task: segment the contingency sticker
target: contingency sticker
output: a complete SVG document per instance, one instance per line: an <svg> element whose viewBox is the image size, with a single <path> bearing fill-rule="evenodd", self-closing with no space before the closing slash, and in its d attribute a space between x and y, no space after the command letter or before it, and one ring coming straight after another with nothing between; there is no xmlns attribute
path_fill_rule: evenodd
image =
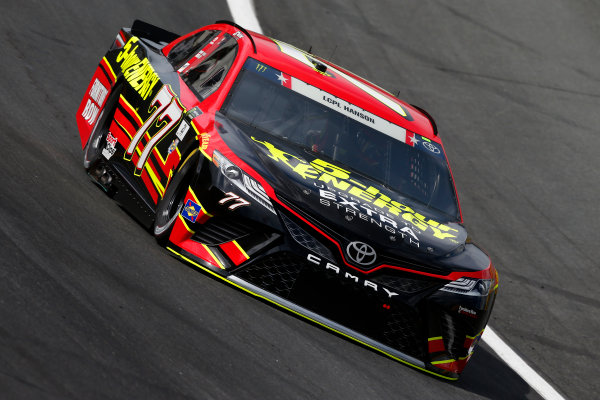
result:
<svg viewBox="0 0 600 400"><path fill-rule="evenodd" d="M102 155L108 160L113 156L116 151L116 144L118 140L117 138L113 136L111 132L109 132L106 139L106 145L104 149L102 151Z"/></svg>
<svg viewBox="0 0 600 400"><path fill-rule="evenodd" d="M181 214L183 217L193 223L195 223L199 214L202 209L202 207L201 206L190 199L189 198Z"/></svg>

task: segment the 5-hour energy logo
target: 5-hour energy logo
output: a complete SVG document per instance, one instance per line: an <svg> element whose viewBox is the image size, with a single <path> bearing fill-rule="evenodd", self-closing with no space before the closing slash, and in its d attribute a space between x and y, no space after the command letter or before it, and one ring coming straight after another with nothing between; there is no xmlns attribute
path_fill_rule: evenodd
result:
<svg viewBox="0 0 600 400"><path fill-rule="evenodd" d="M311 181L319 188L326 189L330 192L336 191L354 199L362 205L366 205L372 210L370 215L363 206L365 212L357 216L362 219L371 218L377 213L379 220L394 230L398 229L397 219L405 223L411 232L405 231L400 234L408 240L412 239L418 243L413 231L430 232L435 238L458 243L458 230L428 218L417 212L409 206L394 200L382 193L376 188L372 186L367 187L352 177L349 171L321 159L315 159L309 163L302 158L279 149L267 141L262 141L252 137L254 141L264 146L268 157L285 165L300 178ZM321 194L322 199L334 202L329 204L340 205L342 200L334 195L330 195L325 191ZM356 211L356 206L347 209Z"/></svg>
<svg viewBox="0 0 600 400"><path fill-rule="evenodd" d="M348 216L356 217L363 221L368 222L386 230L388 233L401 236L405 242L415 247L420 247L419 239L414 230L409 227L406 221L403 227L399 227L397 222L393 219L374 210L358 201L354 198L350 199L341 194L339 195L331 191L319 189L320 199L320 204L327 207L334 207L342 211Z"/></svg>
<svg viewBox="0 0 600 400"><path fill-rule="evenodd" d="M138 41L138 37L132 37L125 45L121 51L116 57L116 61L119 65L127 82L138 92L142 99L146 100L152 92L154 87L159 80L159 78L147 58L140 59L137 53L138 46L134 44Z"/></svg>

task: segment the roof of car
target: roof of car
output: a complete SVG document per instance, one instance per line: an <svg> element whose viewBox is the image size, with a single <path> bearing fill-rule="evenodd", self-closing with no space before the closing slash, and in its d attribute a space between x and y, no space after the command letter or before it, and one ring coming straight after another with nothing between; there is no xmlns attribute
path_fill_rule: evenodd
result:
<svg viewBox="0 0 600 400"><path fill-rule="evenodd" d="M185 35L180 38L189 37L200 31L212 29L218 29L235 35L240 29L247 35L251 35L251 40L246 40L244 46L248 56L253 58L262 63L285 73L307 84L322 90L332 95L398 126L441 144L441 140L437 135L434 123L423 112L403 101L398 99L385 90L341 67L321 58L298 49L288 44L255 32L244 30L234 23L224 21L220 21L214 24L206 26ZM177 40L163 48L163 52L167 55ZM325 72L319 71L313 60L327 67Z"/></svg>
<svg viewBox="0 0 600 400"><path fill-rule="evenodd" d="M251 31L258 52L249 55L263 63L348 102L399 126L428 138L437 142L441 142L434 132L433 125L426 115L412 106L396 98L388 92L340 67L328 61L313 55L306 57L306 53L290 45ZM315 60L327 66L325 73L319 71L311 60Z"/></svg>

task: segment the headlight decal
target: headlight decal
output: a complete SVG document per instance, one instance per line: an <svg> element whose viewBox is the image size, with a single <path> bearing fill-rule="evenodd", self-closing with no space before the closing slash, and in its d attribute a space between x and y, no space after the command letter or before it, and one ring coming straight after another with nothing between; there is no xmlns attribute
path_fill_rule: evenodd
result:
<svg viewBox="0 0 600 400"><path fill-rule="evenodd" d="M265 190L262 185L247 174L240 168L220 153L216 149L213 153L213 162L218 168L222 175L232 184L245 193L262 206L274 214L277 214Z"/></svg>

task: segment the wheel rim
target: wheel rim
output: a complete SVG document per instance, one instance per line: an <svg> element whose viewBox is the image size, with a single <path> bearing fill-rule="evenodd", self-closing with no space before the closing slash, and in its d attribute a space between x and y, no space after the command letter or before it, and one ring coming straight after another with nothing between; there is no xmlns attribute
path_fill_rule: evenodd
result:
<svg viewBox="0 0 600 400"><path fill-rule="evenodd" d="M181 190L175 190L173 194L170 199L168 207L161 212L157 217L159 220L155 227L155 234L159 235L171 227L172 223L173 224L183 208L185 196L185 192ZM163 220L166 220L166 223L162 223ZM175 208L173 204L177 204Z"/></svg>
<svg viewBox="0 0 600 400"><path fill-rule="evenodd" d="M188 186L194 171L194 166L196 162L194 157L191 161L189 156L168 186L164 196L160 203L155 222L154 229L154 234L160 236L170 229L183 209L187 190L185 190Z"/></svg>

